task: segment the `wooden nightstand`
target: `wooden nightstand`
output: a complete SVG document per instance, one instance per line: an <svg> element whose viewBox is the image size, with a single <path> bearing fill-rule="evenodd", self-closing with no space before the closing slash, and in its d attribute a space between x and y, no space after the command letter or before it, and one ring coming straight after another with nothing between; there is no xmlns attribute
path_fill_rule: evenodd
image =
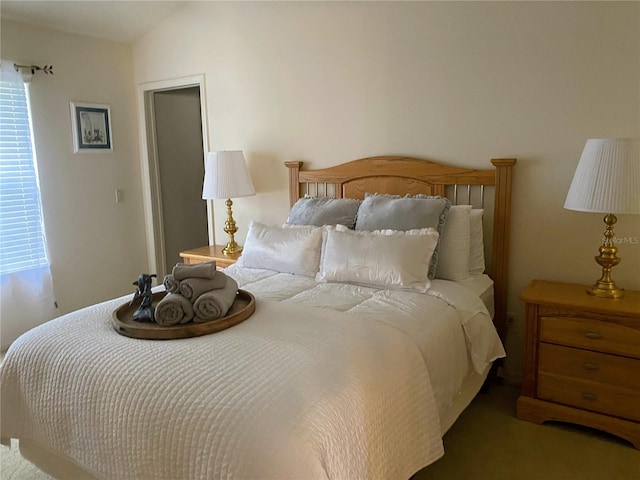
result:
<svg viewBox="0 0 640 480"><path fill-rule="evenodd" d="M212 261L216 261L216 266L219 268L225 268L235 263L241 255L241 253L230 255L222 254L223 246L215 245L213 246L206 246L190 250L180 252L180 256L182 257L185 264L194 264Z"/></svg>
<svg viewBox="0 0 640 480"><path fill-rule="evenodd" d="M526 304L526 331L522 393L517 402L517 417L531 422L560 421L575 423L603 430L628 440L640 450L640 291L625 291L625 297L615 300L596 298L586 294L587 286L535 280L521 293L521 298Z"/></svg>

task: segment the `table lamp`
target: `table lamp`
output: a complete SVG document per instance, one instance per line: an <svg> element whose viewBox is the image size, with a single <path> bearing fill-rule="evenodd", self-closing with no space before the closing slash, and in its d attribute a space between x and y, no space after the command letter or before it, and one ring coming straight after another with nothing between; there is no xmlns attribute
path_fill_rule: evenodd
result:
<svg viewBox="0 0 640 480"><path fill-rule="evenodd" d="M226 199L227 217L224 230L229 236L229 241L223 249L225 256L242 252L242 247L235 242L234 236L238 229L232 215L232 198L242 197L255 195L255 190L250 177L244 156L242 151L221 151L219 152L208 152L206 159L202 198L207 200L212 199Z"/></svg>
<svg viewBox="0 0 640 480"><path fill-rule="evenodd" d="M602 268L601 278L587 292L596 297L614 299L624 297L624 291L616 286L611 277L611 269L622 261L617 255L618 249L615 245L613 227L617 220L616 214L640 214L640 141L636 139L589 139L586 143L577 167L563 208L585 212L605 213L604 222L606 226L602 244L599 248L599 255L593 257Z"/></svg>

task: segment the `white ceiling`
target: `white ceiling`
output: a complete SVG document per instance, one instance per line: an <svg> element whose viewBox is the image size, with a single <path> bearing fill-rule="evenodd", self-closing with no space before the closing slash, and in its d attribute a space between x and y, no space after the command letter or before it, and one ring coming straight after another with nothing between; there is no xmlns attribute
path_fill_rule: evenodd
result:
<svg viewBox="0 0 640 480"><path fill-rule="evenodd" d="M87 0L77 1L63 0L43 1L22 0L16 1L0 0L0 14L2 18L13 20L32 25L119 42L131 42L145 34L160 22L184 7L189 2L183 1L157 1L153 0L141 1Z"/></svg>

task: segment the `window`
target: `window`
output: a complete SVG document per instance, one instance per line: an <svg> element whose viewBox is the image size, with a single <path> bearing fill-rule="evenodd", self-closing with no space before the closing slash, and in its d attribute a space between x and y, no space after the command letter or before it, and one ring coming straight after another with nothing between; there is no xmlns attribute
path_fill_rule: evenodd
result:
<svg viewBox="0 0 640 480"><path fill-rule="evenodd" d="M10 75L3 72L0 87L0 275L48 265L41 209L39 190L31 131L30 112L27 87L18 74Z"/></svg>

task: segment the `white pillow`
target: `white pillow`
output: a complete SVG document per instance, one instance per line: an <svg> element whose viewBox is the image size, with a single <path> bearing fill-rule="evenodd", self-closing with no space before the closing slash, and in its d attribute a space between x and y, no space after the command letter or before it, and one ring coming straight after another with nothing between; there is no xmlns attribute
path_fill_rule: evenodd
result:
<svg viewBox="0 0 640 480"><path fill-rule="evenodd" d="M469 278L469 263L471 238L470 229L470 213L472 209L472 205L456 205L450 207L438 248L438 261L435 278L457 281L460 281Z"/></svg>
<svg viewBox="0 0 640 480"><path fill-rule="evenodd" d="M411 290L425 293L430 286L428 275L430 261L437 244L439 235L435 229L431 228L403 231L384 230L372 231L352 231L341 225L337 225L334 229L327 229L325 245L319 272L316 279L320 281L349 283L398 290Z"/></svg>
<svg viewBox="0 0 640 480"><path fill-rule="evenodd" d="M241 267L266 269L279 272L314 277L318 272L322 244L323 228L308 226L300 226L296 228L284 228L276 226L269 226L256 222L251 221L242 254L237 263Z"/></svg>
<svg viewBox="0 0 640 480"><path fill-rule="evenodd" d="M470 242L469 274L474 275L479 275L484 273L485 269L484 247L483 236L483 225L482 221L483 217L483 209L472 209L470 213Z"/></svg>

